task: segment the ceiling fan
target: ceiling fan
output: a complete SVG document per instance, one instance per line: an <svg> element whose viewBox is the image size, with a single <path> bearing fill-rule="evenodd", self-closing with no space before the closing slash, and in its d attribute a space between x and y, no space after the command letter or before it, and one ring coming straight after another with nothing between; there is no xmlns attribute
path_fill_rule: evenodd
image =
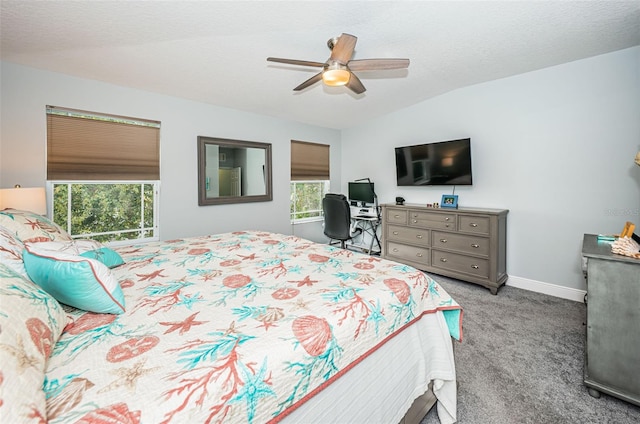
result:
<svg viewBox="0 0 640 424"><path fill-rule="evenodd" d="M267 61L322 68L323 70L296 87L293 91L300 91L312 85L321 80L328 86L345 86L357 94L363 93L366 89L360 80L353 72L379 70L401 69L408 68L410 59L367 59L351 60L356 45L357 37L344 33L328 40L327 44L332 53L325 63L309 61L268 57Z"/></svg>

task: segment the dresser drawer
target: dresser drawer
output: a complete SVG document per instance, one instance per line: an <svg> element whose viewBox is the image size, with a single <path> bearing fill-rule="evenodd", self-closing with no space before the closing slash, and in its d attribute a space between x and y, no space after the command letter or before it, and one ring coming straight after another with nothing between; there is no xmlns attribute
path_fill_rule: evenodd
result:
<svg viewBox="0 0 640 424"><path fill-rule="evenodd" d="M456 230L456 220L457 214L414 211L411 211L409 215L409 225L424 228L445 229Z"/></svg>
<svg viewBox="0 0 640 424"><path fill-rule="evenodd" d="M453 233L447 233L435 231L432 234L433 240L432 247L436 248L440 248L485 256L489 256L490 248L490 243L488 238L470 235L465 235Z"/></svg>
<svg viewBox="0 0 640 424"><path fill-rule="evenodd" d="M398 209L387 209L385 216L385 220L389 223L402 224L407 224L407 216L408 214L406 210Z"/></svg>
<svg viewBox="0 0 640 424"><path fill-rule="evenodd" d="M429 246L429 232L427 231L415 228L405 227L393 225L389 225L387 233L387 239L391 241L395 241L404 242L426 246Z"/></svg>
<svg viewBox="0 0 640 424"><path fill-rule="evenodd" d="M388 241L387 246L386 256L393 257L400 259L416 262L426 265L429 265L429 249L412 246L405 245Z"/></svg>
<svg viewBox="0 0 640 424"><path fill-rule="evenodd" d="M469 274L480 277L487 278L489 277L489 260L464 255L436 250L432 250L431 258L433 267Z"/></svg>
<svg viewBox="0 0 640 424"><path fill-rule="evenodd" d="M490 226L490 217L484 217L468 215L459 215L459 225L458 230L462 232L474 233L481 234L489 234Z"/></svg>

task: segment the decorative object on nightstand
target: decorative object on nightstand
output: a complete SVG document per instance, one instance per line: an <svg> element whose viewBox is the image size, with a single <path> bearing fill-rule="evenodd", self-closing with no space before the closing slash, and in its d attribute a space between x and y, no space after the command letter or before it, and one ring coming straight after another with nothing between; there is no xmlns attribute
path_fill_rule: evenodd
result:
<svg viewBox="0 0 640 424"><path fill-rule="evenodd" d="M23 188L16 184L14 188L4 189L0 189L0 210L6 209L8 208L33 212L40 215L46 215L47 212L46 199L45 187Z"/></svg>
<svg viewBox="0 0 640 424"><path fill-rule="evenodd" d="M636 155L635 159L635 163L639 166L640 166L640 150Z"/></svg>
<svg viewBox="0 0 640 424"><path fill-rule="evenodd" d="M635 229L635 224L629 221L627 221L622 231L619 236L621 238L627 237L631 237Z"/></svg>
<svg viewBox="0 0 640 424"><path fill-rule="evenodd" d="M640 259L640 246L636 240L638 237L634 234L635 224L631 222L627 221L620 235L614 238L611 247L611 252L615 254ZM598 241L603 240L599 236Z"/></svg>
<svg viewBox="0 0 640 424"><path fill-rule="evenodd" d="M621 237L612 242L611 247L611 252L615 254L629 257L633 258L640 259L640 245L634 240L628 236L624 236L626 237Z"/></svg>

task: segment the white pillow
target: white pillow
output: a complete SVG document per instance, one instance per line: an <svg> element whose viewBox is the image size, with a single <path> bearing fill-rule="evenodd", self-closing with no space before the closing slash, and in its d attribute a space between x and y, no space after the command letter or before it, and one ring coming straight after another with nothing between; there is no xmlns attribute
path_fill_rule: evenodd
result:
<svg viewBox="0 0 640 424"><path fill-rule="evenodd" d="M125 263L118 253L97 241L89 239L78 239L70 241L54 241L38 242L38 248L45 249L98 260L110 268L114 268ZM26 244L31 244L27 242Z"/></svg>
<svg viewBox="0 0 640 424"><path fill-rule="evenodd" d="M5 209L0 212L0 225L12 232L14 236L24 243L29 241L33 242L44 241L59 240L70 241L71 237L67 232L55 223L44 216L28 211L12 209Z"/></svg>

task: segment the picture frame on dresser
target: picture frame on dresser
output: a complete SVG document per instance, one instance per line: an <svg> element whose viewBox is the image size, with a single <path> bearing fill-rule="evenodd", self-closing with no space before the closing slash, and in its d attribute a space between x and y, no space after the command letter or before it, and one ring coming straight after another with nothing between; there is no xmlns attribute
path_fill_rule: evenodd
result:
<svg viewBox="0 0 640 424"><path fill-rule="evenodd" d="M445 208L458 208L458 195L449 195L444 194L442 197L440 207Z"/></svg>

